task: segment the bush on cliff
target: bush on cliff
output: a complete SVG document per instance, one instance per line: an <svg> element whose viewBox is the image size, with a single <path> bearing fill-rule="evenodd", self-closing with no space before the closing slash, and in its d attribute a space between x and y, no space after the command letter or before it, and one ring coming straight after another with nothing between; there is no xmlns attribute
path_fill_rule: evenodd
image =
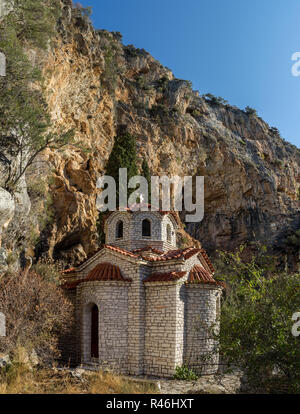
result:
<svg viewBox="0 0 300 414"><path fill-rule="evenodd" d="M0 78L0 118L1 122L0 135L0 169L4 168L6 175L5 189L13 193L17 184L24 175L29 166L33 164L39 154L46 148L58 149L67 144L73 135L71 131L58 130L51 132L52 124L46 101L43 94L43 81L41 73L33 61L33 49L37 52L41 49L45 49L54 33L56 20L58 16L58 1L42 0L13 0L11 4L11 11L0 21L0 50L6 57L6 76Z"/></svg>

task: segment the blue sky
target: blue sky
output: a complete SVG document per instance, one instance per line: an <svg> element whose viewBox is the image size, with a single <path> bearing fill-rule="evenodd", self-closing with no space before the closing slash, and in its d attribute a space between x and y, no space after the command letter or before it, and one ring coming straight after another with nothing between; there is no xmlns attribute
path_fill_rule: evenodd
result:
<svg viewBox="0 0 300 414"><path fill-rule="evenodd" d="M300 78L292 75L292 55L296 52L300 52L300 0L184 0L81 0L81 5L93 7L92 21L95 27L123 33L123 44L132 44L139 48L144 48L163 64L171 69L176 77L192 81L194 89L198 90L201 94L209 92L228 100L230 104L243 108L248 105L256 109L259 115L272 126L276 127L280 130L282 137L300 147Z"/></svg>

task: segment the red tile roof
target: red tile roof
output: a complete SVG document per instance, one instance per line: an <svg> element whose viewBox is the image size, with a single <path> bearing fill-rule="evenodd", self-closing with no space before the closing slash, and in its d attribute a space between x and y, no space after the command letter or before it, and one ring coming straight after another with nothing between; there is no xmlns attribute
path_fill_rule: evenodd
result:
<svg viewBox="0 0 300 414"><path fill-rule="evenodd" d="M161 282L176 281L180 279L186 275L186 272L178 272L172 271L174 272L158 273L154 273L147 277L144 281L145 282Z"/></svg>
<svg viewBox="0 0 300 414"><path fill-rule="evenodd" d="M164 253L164 252L152 247L152 246L148 245L150 246L146 246L142 248L136 249L135 249L131 252L136 253L140 253L150 251L158 255L163 255Z"/></svg>
<svg viewBox="0 0 300 414"><path fill-rule="evenodd" d="M145 260L152 262L157 262L170 260L183 259L188 259L196 254L202 253L201 254L211 273L214 273L215 271L214 267L209 259L207 254L203 248L187 247L189 248L181 249L171 250L165 253L150 246L147 246L143 248L133 250L132 252L112 245L104 244L92 254L89 257L79 264L77 268L73 267L64 271L63 273L69 273L76 272L80 266L86 262L97 253L105 248L116 252L128 257L131 257L137 259L141 257L138 253L149 250L160 256L155 257L145 257Z"/></svg>
<svg viewBox="0 0 300 414"><path fill-rule="evenodd" d="M77 280L72 282L67 282L59 286L63 289L68 290L74 289L76 288L78 284L82 283L85 280L79 279L81 280Z"/></svg>
<svg viewBox="0 0 300 414"><path fill-rule="evenodd" d="M201 249L201 253L205 260L206 260L207 264L209 267L212 273L216 272L215 271L215 269L206 252L202 247Z"/></svg>
<svg viewBox="0 0 300 414"><path fill-rule="evenodd" d="M201 249L199 249L192 247L188 247L190 248L181 249L171 250L158 257L156 257L148 258L149 261L162 261L178 259L183 258L183 259L187 259L191 257L196 254L201 252Z"/></svg>
<svg viewBox="0 0 300 414"><path fill-rule="evenodd" d="M138 258L138 256L134 254L127 250L117 247L105 244L102 244L100 247L90 254L88 254L90 255L76 266L78 267L72 270L75 271L80 267L80 266L86 262L96 254L105 248L115 251L124 255L136 258Z"/></svg>
<svg viewBox="0 0 300 414"><path fill-rule="evenodd" d="M86 282L97 281L118 281L131 282L133 279L123 277L119 267L115 265L108 263L100 263L93 268L85 279L80 279L76 281L68 282L61 286L62 288L67 289L72 289L76 288L78 284Z"/></svg>
<svg viewBox="0 0 300 414"><path fill-rule="evenodd" d="M77 270L75 269L77 268L73 267L68 269L67 269L62 272L64 274L71 273Z"/></svg>
<svg viewBox="0 0 300 414"><path fill-rule="evenodd" d="M119 253L123 254L123 255L135 258L139 258L139 256L129 251L115 246L105 244L98 250L102 250L102 248L106 248Z"/></svg>
<svg viewBox="0 0 300 414"><path fill-rule="evenodd" d="M223 283L221 282L216 281L210 273L201 266L199 265L195 265L192 270L191 269L189 276L187 284L188 283L196 283L207 284L222 285L223 287Z"/></svg>
<svg viewBox="0 0 300 414"><path fill-rule="evenodd" d="M87 277L86 281L105 281L109 280L116 281L132 281L132 279L126 278L125 279L122 275L119 267L115 265L113 265L109 263L99 263L95 268L91 270Z"/></svg>

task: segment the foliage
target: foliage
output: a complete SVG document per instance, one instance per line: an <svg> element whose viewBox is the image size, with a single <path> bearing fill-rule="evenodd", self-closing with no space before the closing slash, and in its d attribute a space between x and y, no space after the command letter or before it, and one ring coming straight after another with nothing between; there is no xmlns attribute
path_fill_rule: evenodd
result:
<svg viewBox="0 0 300 414"><path fill-rule="evenodd" d="M295 392L300 390L300 349L299 338L292 336L292 315L300 309L300 297L299 293L300 281L300 274L289 275L285 274L275 274L273 261L266 253L266 248L262 248L258 254L247 260L242 258L245 253L243 245L236 253L220 253L219 271L216 277L221 276L228 286L221 313L221 329L218 337L221 355L231 364L238 365L243 369L252 385L257 386L267 386L269 379L276 370L283 381L287 382L291 391Z"/></svg>
<svg viewBox="0 0 300 414"><path fill-rule="evenodd" d="M98 236L98 241L100 245L105 243L105 237L104 226L105 216L105 212L103 212L99 211L98 216L96 223L97 230Z"/></svg>
<svg viewBox="0 0 300 414"><path fill-rule="evenodd" d="M14 9L0 23L0 50L5 54L7 62L6 76L0 78L0 117L1 121L0 140L0 163L6 171L6 179L5 188L13 192L16 185L24 175L29 166L33 164L37 156L46 148L58 149L67 144L73 135L71 131L61 131L51 132L51 121L46 102L43 96L42 78L41 73L31 62L24 50L29 45L34 47L45 48L53 32L57 14L56 3L45 0L27 0L14 2Z"/></svg>
<svg viewBox="0 0 300 414"><path fill-rule="evenodd" d="M160 92L164 92L166 89L168 85L169 81L168 77L166 76L164 76L160 78L157 82L158 89Z"/></svg>
<svg viewBox="0 0 300 414"><path fill-rule="evenodd" d="M25 42L31 46L35 46L39 48L46 49L50 38L55 34L55 24L61 13L60 4L59 0L6 0L7 8L12 11L4 18L4 25L6 29L13 29L20 45Z"/></svg>
<svg viewBox="0 0 300 414"><path fill-rule="evenodd" d="M108 39L107 42L108 42L103 48L105 64L104 70L102 74L102 81L104 85L110 94L113 95L117 86L118 78L122 71L122 69L118 63L116 59L117 59L117 55L119 50L118 45L114 40Z"/></svg>
<svg viewBox="0 0 300 414"><path fill-rule="evenodd" d="M287 243L290 245L300 248L300 228L299 230L295 231L292 235L287 238ZM298 196L300 199L299 195Z"/></svg>
<svg viewBox="0 0 300 414"><path fill-rule="evenodd" d="M138 174L137 160L136 151L136 140L134 136L127 132L124 133L119 135L115 138L115 142L106 166L106 175L110 176L114 178L116 183L116 201L117 207L119 204L119 168L127 168L127 184L130 179ZM99 212L97 223L98 234L99 236L99 240L102 244L105 238L104 229L104 219L105 213ZM128 190L127 199L130 194L133 190Z"/></svg>
<svg viewBox="0 0 300 414"><path fill-rule="evenodd" d="M200 117L202 115L200 111L198 109L192 108L188 108L187 110L187 114L188 113L195 118Z"/></svg>
<svg viewBox="0 0 300 414"><path fill-rule="evenodd" d="M174 379L180 380L193 381L198 379L198 376L194 373L195 372L187 367L188 366L183 365L181 366L177 366L175 372Z"/></svg>
<svg viewBox="0 0 300 414"><path fill-rule="evenodd" d="M81 17L88 23L90 22L90 17L92 13L92 8L90 7L85 7L79 2L73 3L73 8L79 12Z"/></svg>
<svg viewBox="0 0 300 414"><path fill-rule="evenodd" d="M281 136L280 134L280 130L279 132L278 128L274 127L270 127L269 130L272 135L280 137Z"/></svg>
<svg viewBox="0 0 300 414"><path fill-rule="evenodd" d="M244 111L245 111L246 114L250 116L257 116L257 111L255 109L248 106L247 106Z"/></svg>
<svg viewBox="0 0 300 414"><path fill-rule="evenodd" d="M131 177L138 175L137 159L136 154L136 140L134 136L127 132L115 137L115 142L111 153L107 163L106 170L106 174L114 178L116 182L117 188L117 205L119 200L119 168L127 168L127 172L128 180L129 181Z"/></svg>
<svg viewBox="0 0 300 414"><path fill-rule="evenodd" d="M149 166L147 161L146 158L143 158L142 167L142 173L141 175L147 179L148 185L148 203L151 203L151 174Z"/></svg>
<svg viewBox="0 0 300 414"><path fill-rule="evenodd" d="M57 286L61 284L61 274L64 269L63 264L48 258L40 258L36 264L34 264L33 269L37 274L41 276L44 281L57 285Z"/></svg>
<svg viewBox="0 0 300 414"><path fill-rule="evenodd" d="M228 105L228 101L221 97L217 97L212 94L208 93L204 95L203 96L207 102L214 106Z"/></svg>
<svg viewBox="0 0 300 414"><path fill-rule="evenodd" d="M27 275L21 272L11 275L3 276L0 280L0 311L6 316L7 330L7 336L1 340L0 347L0 352L12 352L17 346L21 346L29 351L34 349L41 361L50 362L59 356L58 343L59 336L67 332L72 312L72 306L65 298L60 288L44 279L34 272L29 272Z"/></svg>
<svg viewBox="0 0 300 414"><path fill-rule="evenodd" d="M168 115L169 112L167 107L165 105L161 104L156 104L158 105L153 105L149 111L151 116L156 117L158 114L161 117Z"/></svg>

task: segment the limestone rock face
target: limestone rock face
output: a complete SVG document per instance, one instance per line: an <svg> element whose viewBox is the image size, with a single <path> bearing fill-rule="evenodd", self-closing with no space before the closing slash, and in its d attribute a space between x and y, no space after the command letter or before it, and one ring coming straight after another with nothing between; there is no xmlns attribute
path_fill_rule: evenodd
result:
<svg viewBox="0 0 300 414"><path fill-rule="evenodd" d="M11 194L2 188L0 186L0 236L3 229L7 228L14 215L15 209L15 205L14 200Z"/></svg>
<svg viewBox="0 0 300 414"><path fill-rule="evenodd" d="M96 181L105 171L105 166L119 127L125 127L137 137L138 155L140 162L145 155L153 175L205 176L205 214L202 222L194 224L185 223L187 232L201 242L210 253L217 249L231 249L245 241L260 240L283 250L287 237L300 227L299 210L300 162L300 151L294 146L282 140L275 130L258 117L232 106L212 103L192 90L189 82L175 78L170 69L163 66L144 50L122 45L119 34L95 29L81 16L79 11L71 8L71 0L62 0L63 16L58 23L57 38L42 61L43 70L46 81L46 93L54 124L74 129L77 146L69 145L63 153L47 152L45 156L53 169L53 182L50 189L55 211L54 220L40 237L39 254L46 253L53 257L75 263L93 251L97 245ZM180 217L186 218L184 210Z"/></svg>
<svg viewBox="0 0 300 414"><path fill-rule="evenodd" d="M53 255L70 258L73 247L76 259L90 253L96 246L96 180L104 171L118 127L124 126L137 137L138 157L146 156L153 174L205 176L205 216L201 223L187 224L186 230L211 252L219 248L230 249L246 241L261 240L280 247L288 235L299 227L300 150L282 140L274 130L260 118L228 105L213 104L191 89L189 82L176 79L170 70L164 67L144 50L122 45L119 34L105 31L95 31L76 11L70 9L70 2L64 1L64 18L59 22L56 43L44 60L44 73L46 78L47 96L54 122L74 129L81 149L69 146L63 154L51 153L48 158L56 169L52 191L56 213L56 220L47 236L47 244Z"/></svg>

